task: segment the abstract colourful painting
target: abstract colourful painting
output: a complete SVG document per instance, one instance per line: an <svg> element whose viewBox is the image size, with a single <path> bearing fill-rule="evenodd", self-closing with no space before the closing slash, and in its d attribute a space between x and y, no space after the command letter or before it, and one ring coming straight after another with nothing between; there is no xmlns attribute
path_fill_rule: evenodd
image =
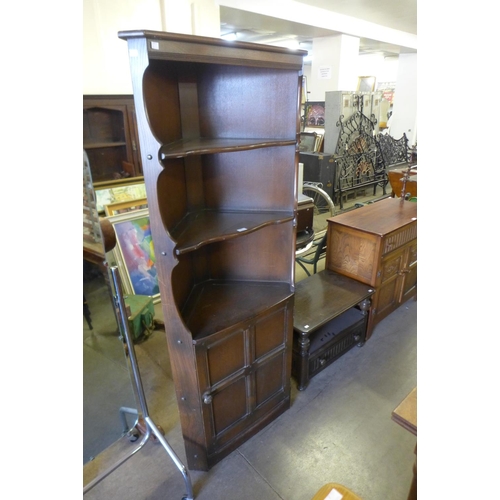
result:
<svg viewBox="0 0 500 500"><path fill-rule="evenodd" d="M115 229L117 244L113 251L118 267L123 278L125 291L130 294L152 296L156 304L160 299L157 271L155 265L154 245L151 233L149 214L149 209L143 209L111 217L109 219Z"/></svg>

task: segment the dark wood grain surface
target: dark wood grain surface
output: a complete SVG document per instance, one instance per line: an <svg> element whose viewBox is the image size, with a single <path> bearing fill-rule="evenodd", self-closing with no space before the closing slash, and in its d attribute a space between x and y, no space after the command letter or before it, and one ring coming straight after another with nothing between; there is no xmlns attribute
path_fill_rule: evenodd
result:
<svg viewBox="0 0 500 500"><path fill-rule="evenodd" d="M373 288L357 281L329 270L323 270L297 283L296 288L294 322L294 329L299 331L306 332L314 330L373 294Z"/></svg>
<svg viewBox="0 0 500 500"><path fill-rule="evenodd" d="M346 226L366 232L383 236L404 226L413 222L417 217L417 204L412 202L405 201L401 204L401 199L393 198L389 198L370 204L368 204L363 207L341 214L329 219L336 224Z"/></svg>

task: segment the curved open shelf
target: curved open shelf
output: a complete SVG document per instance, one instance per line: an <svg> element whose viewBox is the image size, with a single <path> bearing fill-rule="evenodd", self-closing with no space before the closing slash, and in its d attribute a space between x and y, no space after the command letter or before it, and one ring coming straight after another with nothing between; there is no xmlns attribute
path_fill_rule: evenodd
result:
<svg viewBox="0 0 500 500"><path fill-rule="evenodd" d="M185 323L191 332L194 341L202 339L212 334L225 329L261 313L263 309L269 308L289 297L293 294L288 283L270 282L208 280L194 287L182 312Z"/></svg>
<svg viewBox="0 0 500 500"><path fill-rule="evenodd" d="M181 255L196 250L202 246L219 241L225 240L246 234L272 224L283 223L294 219L293 213L287 212L256 212L224 211L204 210L199 212L187 214L172 233L173 238L177 241L176 255Z"/></svg>
<svg viewBox="0 0 500 500"><path fill-rule="evenodd" d="M162 161L167 159L182 158L193 155L211 154L225 152L233 152L259 148L293 145L296 144L296 139L290 140L251 139L226 139L222 138L214 139L198 138L196 139L184 139L163 145L159 151L159 156Z"/></svg>

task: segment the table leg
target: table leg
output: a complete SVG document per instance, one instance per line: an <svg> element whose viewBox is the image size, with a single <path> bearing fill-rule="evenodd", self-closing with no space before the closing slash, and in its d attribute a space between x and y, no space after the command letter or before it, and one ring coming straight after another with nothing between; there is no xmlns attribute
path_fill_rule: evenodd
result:
<svg viewBox="0 0 500 500"><path fill-rule="evenodd" d="M309 359L310 355L309 351L310 347L309 332L301 332L297 340L299 348L298 375L298 382L297 387L299 391L305 390L309 383Z"/></svg>
<svg viewBox="0 0 500 500"><path fill-rule="evenodd" d="M364 335L361 341L357 344L359 348L360 347L363 346L367 337L367 329L369 317L369 310L371 305L371 301L368 297L358 304L358 306L365 317L365 322Z"/></svg>

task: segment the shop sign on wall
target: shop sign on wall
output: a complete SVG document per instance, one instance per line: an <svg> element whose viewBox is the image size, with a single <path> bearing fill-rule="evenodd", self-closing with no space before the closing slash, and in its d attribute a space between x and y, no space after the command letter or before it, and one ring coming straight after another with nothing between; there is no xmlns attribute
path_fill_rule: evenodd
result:
<svg viewBox="0 0 500 500"><path fill-rule="evenodd" d="M330 66L323 66L319 68L318 73L318 78L321 79L331 79L332 77L332 67Z"/></svg>

